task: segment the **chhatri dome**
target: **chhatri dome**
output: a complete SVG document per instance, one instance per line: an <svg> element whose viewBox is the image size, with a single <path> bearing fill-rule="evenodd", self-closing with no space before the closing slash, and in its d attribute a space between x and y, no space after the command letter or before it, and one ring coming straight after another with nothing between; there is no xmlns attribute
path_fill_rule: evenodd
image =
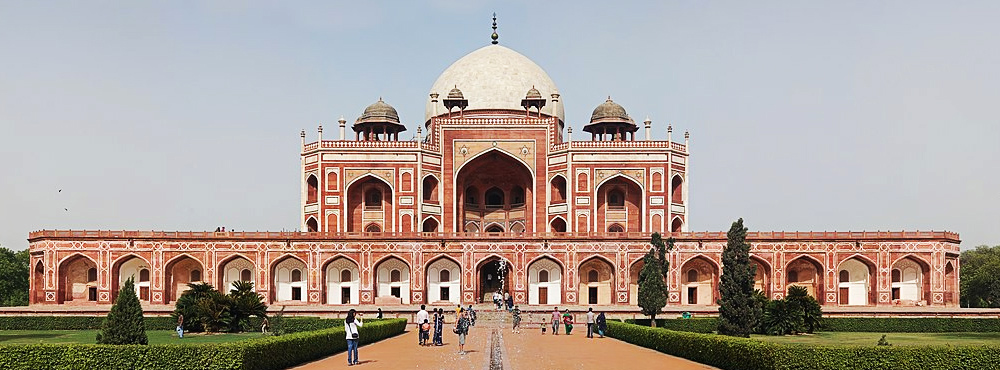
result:
<svg viewBox="0 0 1000 370"><path fill-rule="evenodd" d="M558 93L555 83L542 68L525 56L509 48L496 44L492 44L469 53L452 64L435 81L429 93L438 93L442 98L456 87L468 101L465 111L480 109L504 109L524 111L521 102L529 90L537 90L543 99L550 100L553 93ZM546 104L541 110L542 114L557 116L560 120L564 120L564 110L561 98L559 104ZM425 115L425 123L433 116L435 111L434 103L428 100ZM438 115L448 113L442 99L438 99L436 111Z"/></svg>

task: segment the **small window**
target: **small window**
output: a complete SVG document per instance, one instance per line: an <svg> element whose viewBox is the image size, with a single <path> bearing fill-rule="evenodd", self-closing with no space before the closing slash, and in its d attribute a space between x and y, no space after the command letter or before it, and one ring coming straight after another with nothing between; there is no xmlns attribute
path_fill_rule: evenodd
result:
<svg viewBox="0 0 1000 370"><path fill-rule="evenodd" d="M692 269L688 271L687 276L687 282L691 283L693 282L697 282L699 277L699 274L697 270L693 269Z"/></svg>
<svg viewBox="0 0 1000 370"><path fill-rule="evenodd" d="M900 270L896 269L893 269L891 275L891 280L893 283L897 283L901 282L901 274Z"/></svg>
<svg viewBox="0 0 1000 370"><path fill-rule="evenodd" d="M488 227L487 226L486 232L491 233L500 233L504 232L503 228L501 226L497 225L492 225Z"/></svg>
<svg viewBox="0 0 1000 370"><path fill-rule="evenodd" d="M139 281L142 282L148 282L150 279L150 273L148 269L141 269L139 273Z"/></svg>
<svg viewBox="0 0 1000 370"><path fill-rule="evenodd" d="M613 224L608 228L608 232L615 233L620 233L624 232L624 228L621 225L617 224Z"/></svg>
<svg viewBox="0 0 1000 370"><path fill-rule="evenodd" d="M595 270L590 270L588 273L588 281L591 282L598 282L599 280L599 273Z"/></svg>
<svg viewBox="0 0 1000 370"><path fill-rule="evenodd" d="M377 224L371 224L366 227L365 232L372 233L382 232L381 231L381 227Z"/></svg>
<svg viewBox="0 0 1000 370"><path fill-rule="evenodd" d="M608 192L608 198L607 202L609 207L612 209L624 209L625 205L625 200L624 193L620 190L616 189Z"/></svg>
<svg viewBox="0 0 1000 370"><path fill-rule="evenodd" d="M343 271L342 269L340 276L341 282L348 282L353 281L352 274L351 270L345 269Z"/></svg>
<svg viewBox="0 0 1000 370"><path fill-rule="evenodd" d="M400 282L401 280L401 274L400 270L394 269L390 271L390 282L394 283L396 282Z"/></svg>
<svg viewBox="0 0 1000 370"><path fill-rule="evenodd" d="M849 282L850 280L850 275L848 271L846 270L841 270L839 274L839 282L843 283L845 282Z"/></svg>
<svg viewBox="0 0 1000 370"><path fill-rule="evenodd" d="M382 191L376 188L372 188L366 192L365 201L365 210L382 210Z"/></svg>
<svg viewBox="0 0 1000 370"><path fill-rule="evenodd" d="M446 269L442 269L439 274L439 281L442 282L449 282L450 280L450 271Z"/></svg>
<svg viewBox="0 0 1000 370"><path fill-rule="evenodd" d="M465 204L472 206L478 205L477 201L477 197L478 189L470 186L466 189L465 194Z"/></svg>
<svg viewBox="0 0 1000 370"><path fill-rule="evenodd" d="M201 281L201 271L199 270L192 270L190 273L190 281L192 282L196 282Z"/></svg>
<svg viewBox="0 0 1000 370"><path fill-rule="evenodd" d="M512 201L511 199L512 206L516 207L523 206L525 201L525 190L519 186L515 186L511 192Z"/></svg>
<svg viewBox="0 0 1000 370"><path fill-rule="evenodd" d="M293 269L291 272L291 281L294 282L298 282L302 281L302 274L301 270L297 269Z"/></svg>
<svg viewBox="0 0 1000 370"><path fill-rule="evenodd" d="M250 270L248 269L243 269L240 274L242 282L243 281L248 281L246 282L252 281L252 274Z"/></svg>
<svg viewBox="0 0 1000 370"><path fill-rule="evenodd" d="M97 269L95 268L90 268L87 274L88 278L88 282L96 282L97 280Z"/></svg>
<svg viewBox="0 0 1000 370"><path fill-rule="evenodd" d="M787 277L788 277L788 281L789 283L793 283L798 282L798 271L796 270L791 270L790 272L789 270Z"/></svg>
<svg viewBox="0 0 1000 370"><path fill-rule="evenodd" d="M308 191L307 192L307 203L316 203L318 200L318 180L316 176L310 175L307 180Z"/></svg>
<svg viewBox="0 0 1000 370"><path fill-rule="evenodd" d="M541 282L549 282L549 272L546 270L540 270L538 273L538 281Z"/></svg>
<svg viewBox="0 0 1000 370"><path fill-rule="evenodd" d="M504 203L504 195L503 191L498 188L492 188L486 191L485 197L486 203L486 207L491 208L499 208L503 207Z"/></svg>

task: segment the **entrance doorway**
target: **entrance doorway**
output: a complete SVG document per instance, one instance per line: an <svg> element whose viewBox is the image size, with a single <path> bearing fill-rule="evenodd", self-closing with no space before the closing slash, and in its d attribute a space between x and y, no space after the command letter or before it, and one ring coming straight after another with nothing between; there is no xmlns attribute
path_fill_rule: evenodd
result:
<svg viewBox="0 0 1000 370"><path fill-rule="evenodd" d="M505 292L511 292L511 280L512 267L509 262L501 261L498 257L494 257L490 260L482 264L479 270L479 291L477 296L480 303L491 301L493 293L498 291Z"/></svg>
<svg viewBox="0 0 1000 370"><path fill-rule="evenodd" d="M341 290L341 301L344 305L351 302L351 288L349 287L342 287Z"/></svg>
<svg viewBox="0 0 1000 370"><path fill-rule="evenodd" d="M688 299L688 304L698 304L697 300L698 296L697 291L698 287L688 287L687 293Z"/></svg>
<svg viewBox="0 0 1000 370"><path fill-rule="evenodd" d="M548 304L548 287L538 287L538 302L540 305L544 305Z"/></svg>
<svg viewBox="0 0 1000 370"><path fill-rule="evenodd" d="M440 287L440 300L446 301L450 300L450 294L449 287Z"/></svg>
<svg viewBox="0 0 1000 370"><path fill-rule="evenodd" d="M590 304L594 305L598 304L598 287L589 287L588 296L588 304Z"/></svg>

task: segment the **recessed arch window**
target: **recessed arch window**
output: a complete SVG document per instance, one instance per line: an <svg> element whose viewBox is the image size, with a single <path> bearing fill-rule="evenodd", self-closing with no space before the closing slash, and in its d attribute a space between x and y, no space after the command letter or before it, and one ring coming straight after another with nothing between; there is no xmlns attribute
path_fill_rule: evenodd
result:
<svg viewBox="0 0 1000 370"><path fill-rule="evenodd" d="M439 281L442 282L448 282L451 280L450 277L450 271L446 269L442 269L439 274Z"/></svg>
<svg viewBox="0 0 1000 370"><path fill-rule="evenodd" d="M511 191L511 207L519 207L524 205L525 201L525 189L519 186L515 186Z"/></svg>
<svg viewBox="0 0 1000 370"><path fill-rule="evenodd" d="M372 233L373 233L381 232L381 227L377 224L372 224L368 225L365 229L365 232Z"/></svg>
<svg viewBox="0 0 1000 370"><path fill-rule="evenodd" d="M89 268L87 276L88 276L87 281L90 282L96 282L97 280L97 269L95 268Z"/></svg>
<svg viewBox="0 0 1000 370"><path fill-rule="evenodd" d="M196 282L201 281L201 271L199 270L192 270L190 273L190 281L192 282Z"/></svg>
<svg viewBox="0 0 1000 370"><path fill-rule="evenodd" d="M839 273L839 282L850 282L850 275L849 271L845 270L841 270Z"/></svg>
<svg viewBox="0 0 1000 370"><path fill-rule="evenodd" d="M699 277L699 273L696 269L692 269L687 272L687 282L691 283L693 282L697 282Z"/></svg>
<svg viewBox="0 0 1000 370"><path fill-rule="evenodd" d="M794 270L788 272L788 281L792 283L797 282L798 282L798 271Z"/></svg>
<svg viewBox="0 0 1000 370"><path fill-rule="evenodd" d="M614 189L609 191L607 197L607 201L609 208L614 209L624 209L625 205L625 197L623 192L619 189Z"/></svg>
<svg viewBox="0 0 1000 370"><path fill-rule="evenodd" d="M599 275L598 271L594 270L590 270L588 273L588 282L598 282L599 280Z"/></svg>
<svg viewBox="0 0 1000 370"><path fill-rule="evenodd" d="M549 274L548 270L542 270L538 271L538 281L541 282L549 282Z"/></svg>
<svg viewBox="0 0 1000 370"><path fill-rule="evenodd" d="M365 210L382 210L382 191L377 188L372 188L367 190L365 194Z"/></svg>
<svg viewBox="0 0 1000 370"><path fill-rule="evenodd" d="M893 269L891 273L891 282L896 283L901 282L901 273L899 269Z"/></svg>
<svg viewBox="0 0 1000 370"><path fill-rule="evenodd" d="M397 269L394 269L390 271L390 282L394 282L393 283L402 281L401 280L401 271Z"/></svg>
<svg viewBox="0 0 1000 370"><path fill-rule="evenodd" d="M678 204L683 204L683 192L682 194L683 189L682 184L683 186L683 181L680 176L673 176L671 183L671 202Z"/></svg>
<svg viewBox="0 0 1000 370"><path fill-rule="evenodd" d="M352 277L352 273L349 269L344 269L343 271L342 269L340 276L341 282L348 282L353 280Z"/></svg>
<svg viewBox="0 0 1000 370"><path fill-rule="evenodd" d="M302 281L302 274L301 270L297 269L293 269L291 272L291 281L294 282L298 282Z"/></svg>
<svg viewBox="0 0 1000 370"><path fill-rule="evenodd" d="M240 280L244 281L248 281L253 280L253 275L250 271L250 269L243 269L240 273Z"/></svg>
<svg viewBox="0 0 1000 370"><path fill-rule="evenodd" d="M501 233L504 231L502 227L494 224L495 225L490 225L485 231L489 233Z"/></svg>
<svg viewBox="0 0 1000 370"><path fill-rule="evenodd" d="M318 200L318 180L316 176L310 175L307 179L307 203L316 203Z"/></svg>
<svg viewBox="0 0 1000 370"><path fill-rule="evenodd" d="M620 233L624 232L624 228L620 225L618 224L614 224L610 226L609 225L608 232L615 233Z"/></svg>
<svg viewBox="0 0 1000 370"><path fill-rule="evenodd" d="M478 206L478 190L475 186L471 186L466 188L465 195L465 204L472 206Z"/></svg>
<svg viewBox="0 0 1000 370"><path fill-rule="evenodd" d="M485 204L487 208L499 208L503 207L505 199L503 191L498 188L494 187L486 191L485 196Z"/></svg>
<svg viewBox="0 0 1000 370"><path fill-rule="evenodd" d="M147 269L141 269L139 273L139 281L142 282L148 282L150 279L150 271Z"/></svg>

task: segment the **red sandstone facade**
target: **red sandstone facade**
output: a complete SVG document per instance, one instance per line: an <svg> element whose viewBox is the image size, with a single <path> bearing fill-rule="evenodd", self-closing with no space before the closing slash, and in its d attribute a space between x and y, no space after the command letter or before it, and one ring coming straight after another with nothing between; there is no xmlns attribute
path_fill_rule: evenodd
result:
<svg viewBox="0 0 1000 370"><path fill-rule="evenodd" d="M121 282L134 275L141 301L170 305L191 281L203 281L225 289L236 280L252 281L268 303L315 305L477 303L498 289L510 291L517 303L532 305L635 305L637 275L653 231L678 239L670 258L668 305L715 305L725 233L688 232L688 134L683 143L673 142L669 126L667 141L651 141L651 121L645 120L645 140L636 140L638 128L622 107L609 99L595 109L590 123L582 126L588 140L572 141L572 130L564 123L559 93L543 71L518 53L493 44L462 57L441 76L429 95L426 119L412 141L398 141L404 128L394 108L379 99L353 123L354 139L346 135L346 120L340 119L338 140L324 140L321 126L317 142L307 143L302 132L301 169L302 179L301 232L258 232L39 231L31 233L31 304L106 304L112 302ZM782 297L790 285L803 285L825 305L880 306L905 305L958 306L959 236L948 232L752 232L749 236L759 289L774 299Z"/></svg>

